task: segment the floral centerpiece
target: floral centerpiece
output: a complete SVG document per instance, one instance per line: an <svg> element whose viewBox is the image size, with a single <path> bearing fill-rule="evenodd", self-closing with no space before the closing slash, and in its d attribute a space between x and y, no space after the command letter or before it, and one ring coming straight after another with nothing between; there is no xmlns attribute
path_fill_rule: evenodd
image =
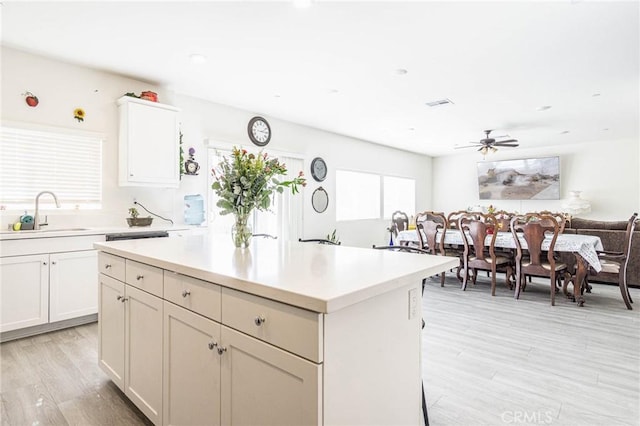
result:
<svg viewBox="0 0 640 426"><path fill-rule="evenodd" d="M264 211L269 210L274 192L282 193L285 187L290 188L293 194L299 193L299 186L306 186L306 181L301 170L293 180L279 180L277 176L287 175L287 167L276 158L271 158L265 153L261 152L257 154L249 153L245 150L234 147L230 157L224 157L212 172L215 180L212 185L213 190L219 198L216 205L221 208L221 215L234 214L235 222L232 228L232 237L236 247L248 247L252 234L251 229L247 221L253 209Z"/></svg>

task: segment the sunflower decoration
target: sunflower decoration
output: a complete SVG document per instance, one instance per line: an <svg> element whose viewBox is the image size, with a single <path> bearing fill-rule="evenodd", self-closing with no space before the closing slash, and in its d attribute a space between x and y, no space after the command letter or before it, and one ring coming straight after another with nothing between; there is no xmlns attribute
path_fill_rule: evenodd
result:
<svg viewBox="0 0 640 426"><path fill-rule="evenodd" d="M79 122L83 122L84 120L85 115L85 111L81 108L76 108L74 111L74 118Z"/></svg>

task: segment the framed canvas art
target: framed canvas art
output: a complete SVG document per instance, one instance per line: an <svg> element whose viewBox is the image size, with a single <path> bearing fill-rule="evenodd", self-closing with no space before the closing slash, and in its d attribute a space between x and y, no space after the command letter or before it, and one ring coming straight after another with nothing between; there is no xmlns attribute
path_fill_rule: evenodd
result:
<svg viewBox="0 0 640 426"><path fill-rule="evenodd" d="M529 199L548 200L560 200L560 182L559 157L541 158L522 159L488 162L479 162L477 166L478 172L479 198L483 200L525 200Z"/></svg>

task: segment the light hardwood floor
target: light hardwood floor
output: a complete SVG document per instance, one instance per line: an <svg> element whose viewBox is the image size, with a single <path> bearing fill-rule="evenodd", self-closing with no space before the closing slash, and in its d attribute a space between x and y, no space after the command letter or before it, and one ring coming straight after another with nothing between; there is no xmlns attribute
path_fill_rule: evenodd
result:
<svg viewBox="0 0 640 426"><path fill-rule="evenodd" d="M640 425L640 291L632 289L635 311L626 310L616 287L596 284L583 309L558 296L555 307L550 306L547 285L533 283L517 302L506 287L499 285L496 297L490 297L488 281L481 277L477 285L460 292L458 282L449 278L443 289L437 280L428 280L423 301L423 313L426 323L423 333L423 375L431 425L520 425L524 424L573 425ZM0 344L0 408L2 425L141 425L150 423L105 376L97 366L97 323Z"/></svg>

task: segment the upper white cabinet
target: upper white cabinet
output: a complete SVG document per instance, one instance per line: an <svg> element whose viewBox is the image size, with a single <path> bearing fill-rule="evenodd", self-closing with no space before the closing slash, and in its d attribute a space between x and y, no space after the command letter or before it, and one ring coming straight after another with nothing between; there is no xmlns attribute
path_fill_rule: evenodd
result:
<svg viewBox="0 0 640 426"><path fill-rule="evenodd" d="M179 168L179 128L178 115L179 109L171 106L127 96L123 96L117 100L119 111L120 122L119 143L119 186L136 186L178 188L180 179Z"/></svg>

